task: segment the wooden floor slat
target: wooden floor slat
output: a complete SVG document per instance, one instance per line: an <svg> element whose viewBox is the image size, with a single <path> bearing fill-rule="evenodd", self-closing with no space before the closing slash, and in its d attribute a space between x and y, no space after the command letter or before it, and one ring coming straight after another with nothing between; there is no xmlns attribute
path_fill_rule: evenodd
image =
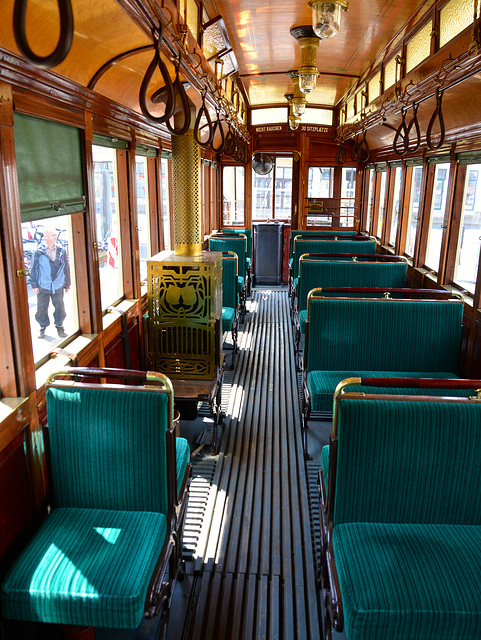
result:
<svg viewBox="0 0 481 640"><path fill-rule="evenodd" d="M239 352L233 377L215 479L215 490L210 495L212 515L208 532L204 533L203 552L195 564L199 582L184 635L184 639L201 640L214 639L270 640L275 638L317 640L322 636L319 623L318 594L315 581L316 565L309 510L308 484L301 440L300 417L292 332L287 291L254 290L243 330L239 335Z"/></svg>

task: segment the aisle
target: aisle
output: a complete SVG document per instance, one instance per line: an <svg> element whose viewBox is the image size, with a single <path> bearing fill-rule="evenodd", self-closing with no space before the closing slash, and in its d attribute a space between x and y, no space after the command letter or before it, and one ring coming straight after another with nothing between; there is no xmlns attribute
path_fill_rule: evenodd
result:
<svg viewBox="0 0 481 640"><path fill-rule="evenodd" d="M254 290L240 343L240 348L232 381L220 451L213 464L208 465L208 482L200 475L200 487L211 486L199 501L199 507L205 515L186 580L192 589L182 637L197 640L284 638L288 640L318 640L322 634L319 626L318 597L315 579L315 561L309 511L308 489L302 448L297 386L288 296L286 291ZM197 499L195 480L192 507Z"/></svg>

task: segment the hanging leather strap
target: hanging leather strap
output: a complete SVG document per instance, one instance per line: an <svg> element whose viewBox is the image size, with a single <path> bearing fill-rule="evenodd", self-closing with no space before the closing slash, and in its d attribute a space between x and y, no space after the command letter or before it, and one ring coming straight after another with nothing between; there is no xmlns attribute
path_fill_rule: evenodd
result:
<svg viewBox="0 0 481 640"><path fill-rule="evenodd" d="M420 147L421 139L421 134L419 124L417 117L417 113L419 106L413 103L413 112L411 121L407 127L406 132L405 146L407 146L407 151L414 152ZM413 127L415 131L414 146L411 146L409 138Z"/></svg>
<svg viewBox="0 0 481 640"><path fill-rule="evenodd" d="M141 110L144 116L153 121L159 124L167 122L173 114L175 106L175 98L173 84L166 66L161 57L161 46L163 35L163 26L161 23L160 28L158 41L155 50L154 56L144 76L139 93L139 102ZM146 100L146 96L149 85L155 70L158 66L165 83L165 87L167 92L166 106L164 115L160 116L155 116L151 114L147 107Z"/></svg>
<svg viewBox="0 0 481 640"><path fill-rule="evenodd" d="M393 142L393 151L398 155L405 155L408 150L408 145L407 138L408 140L406 121L405 123L405 118L407 110L403 108L401 111L402 119L400 124L396 132Z"/></svg>
<svg viewBox="0 0 481 640"><path fill-rule="evenodd" d="M443 93L438 87L436 90L436 107L429 122L426 135L426 142L428 147L432 150L440 148L443 145L445 137L445 127L442 109L442 101ZM440 138L436 145L433 141L432 131L437 119L439 123L440 133Z"/></svg>
<svg viewBox="0 0 481 640"><path fill-rule="evenodd" d="M170 123L170 118L166 121L166 125L171 134L179 136L185 134L189 128L191 123L191 111L189 101L183 83L180 79L180 63L181 57L179 53L179 58L176 67L176 76L173 84L174 98L174 105L176 102L175 95L179 96L182 106L184 120L181 127L177 128Z"/></svg>
<svg viewBox="0 0 481 640"><path fill-rule="evenodd" d="M71 0L57 0L59 12L60 26L60 33L58 42L53 52L46 56L39 56L34 53L30 47L27 38L25 25L28 0L15 0L13 20L14 37L18 48L23 57L33 65L39 68L48 69L58 65L64 60L70 49L73 37L73 33L74 27Z"/></svg>
<svg viewBox="0 0 481 640"><path fill-rule="evenodd" d="M213 128L212 123L206 103L205 99L206 95L205 91L202 100L202 104L197 114L194 127L194 138L199 146L204 147L210 146L212 140L213 132ZM203 142L201 139L201 131L206 127L208 127L208 137ZM203 127L199 128L202 117L205 117L206 123Z"/></svg>
<svg viewBox="0 0 481 640"><path fill-rule="evenodd" d="M336 156L335 160L338 165L344 165L347 159L346 150L345 152L344 144L344 140L341 140Z"/></svg>

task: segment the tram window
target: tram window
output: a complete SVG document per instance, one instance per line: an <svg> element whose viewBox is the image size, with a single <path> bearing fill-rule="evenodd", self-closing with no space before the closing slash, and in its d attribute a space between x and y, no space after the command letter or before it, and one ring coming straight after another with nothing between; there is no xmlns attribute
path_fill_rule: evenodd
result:
<svg viewBox="0 0 481 640"><path fill-rule="evenodd" d="M253 171L253 220L261 220L274 219L286 221L290 220L292 207L292 177L293 161L292 157L278 156L275 160L273 168L270 173L261 176Z"/></svg>
<svg viewBox="0 0 481 640"><path fill-rule="evenodd" d="M277 157L275 164L275 186L274 219L286 221L290 220L292 207L292 181L293 159L285 157Z"/></svg>
<svg viewBox="0 0 481 640"><path fill-rule="evenodd" d="M478 179L481 168L481 164L474 164L467 167L467 174L462 212L454 277L454 282L474 295L481 243L481 185Z"/></svg>
<svg viewBox="0 0 481 640"><path fill-rule="evenodd" d="M473 19L475 4L475 0L451 0L442 7L439 13L439 46L442 47L472 23Z"/></svg>
<svg viewBox="0 0 481 640"><path fill-rule="evenodd" d="M384 216L385 204L385 200L387 180L387 172L383 170L381 177L380 191L379 200L379 206L378 223L377 228L376 237L380 238L382 233Z"/></svg>
<svg viewBox="0 0 481 640"><path fill-rule="evenodd" d="M390 235L389 240L389 244L393 246L395 245L399 222L401 197L402 177L402 167L395 167L394 189L393 193L392 212Z"/></svg>
<svg viewBox="0 0 481 640"><path fill-rule="evenodd" d="M354 227L354 209L355 201L356 179L356 168L350 167L342 167L341 194L340 210L341 218L340 226Z"/></svg>
<svg viewBox="0 0 481 640"><path fill-rule="evenodd" d="M58 216L21 223L25 267L28 272L27 291L34 361L37 363L62 342L77 331L79 327L75 280L75 267L72 234L72 215Z"/></svg>
<svg viewBox="0 0 481 640"><path fill-rule="evenodd" d="M97 230L97 241L99 256L99 265L102 309L105 309L119 300L123 294L123 287L121 265L121 250L117 180L116 149L94 145L93 150L95 195Z"/></svg>
<svg viewBox="0 0 481 640"><path fill-rule="evenodd" d="M162 195L162 201L161 220L164 245L164 249L168 250L172 250L171 235L170 212L170 191L169 168L169 161L166 157L161 159Z"/></svg>
<svg viewBox="0 0 481 640"><path fill-rule="evenodd" d="M414 166L412 172L411 191L409 208L407 225L406 236L405 253L412 257L414 254L414 247L416 239L417 227L419 216L419 208L422 180L423 170L422 166Z"/></svg>
<svg viewBox="0 0 481 640"><path fill-rule="evenodd" d="M136 172L136 188L137 206L139 250L140 270L141 280L144 281L147 276L147 261L151 256L150 228L149 211L148 202L149 204L149 192L147 162L147 157L141 156L135 156Z"/></svg>
<svg viewBox="0 0 481 640"><path fill-rule="evenodd" d="M439 269L439 264L443 231L442 227L444 223L445 212L447 200L447 191L450 169L450 163L441 163L436 165L434 181L432 204L431 208L426 251L425 266L437 272Z"/></svg>
<svg viewBox="0 0 481 640"><path fill-rule="evenodd" d="M223 169L223 226L235 225L244 226L244 188L245 170L243 166L224 166Z"/></svg>
<svg viewBox="0 0 481 640"><path fill-rule="evenodd" d="M309 167L308 176L308 198L333 198L334 178L334 167L323 167L314 166Z"/></svg>
<svg viewBox="0 0 481 640"><path fill-rule="evenodd" d="M366 211L366 215L364 229L365 231L369 232L372 215L373 201L374 184L375 172L374 168L368 170L369 174L368 198Z"/></svg>

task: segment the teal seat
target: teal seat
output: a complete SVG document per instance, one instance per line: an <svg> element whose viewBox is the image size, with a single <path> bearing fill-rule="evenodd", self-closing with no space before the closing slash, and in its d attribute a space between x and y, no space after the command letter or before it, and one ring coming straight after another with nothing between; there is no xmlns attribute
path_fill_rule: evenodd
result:
<svg viewBox="0 0 481 640"><path fill-rule="evenodd" d="M295 230L291 229L290 234L290 249L289 256L291 262L293 256L293 247L295 238L304 239L309 239L310 236L324 236L341 237L357 236L357 230L340 230L318 229L299 230Z"/></svg>
<svg viewBox="0 0 481 640"><path fill-rule="evenodd" d="M238 317L239 313L239 295L236 289L238 258L236 252L230 251L222 253L222 278L223 282L222 305L222 325L223 333L231 332L233 346L232 347L232 352L231 369L234 365L237 348Z"/></svg>
<svg viewBox="0 0 481 640"><path fill-rule="evenodd" d="M247 244L246 236L242 234L237 237L232 233L224 236L212 234L209 238L209 250L213 251L230 252L234 252L237 256L238 260L237 267L237 277L240 308L242 319L244 318L246 309L247 283L246 284L247 275L246 266Z"/></svg>
<svg viewBox="0 0 481 640"><path fill-rule="evenodd" d="M305 332L305 321L307 313L307 298L310 291L316 288L343 287L372 287L401 288L406 286L407 266L406 262L366 262L358 261L354 262L332 261L325 260L321 261L302 257L300 261L297 304L299 323L301 333Z"/></svg>
<svg viewBox="0 0 481 640"><path fill-rule="evenodd" d="M481 578L481 526L378 523L345 523L334 528L333 545L338 573L340 577L346 636L348 640L375 640L380 639L401 640L448 640L479 637L481 626L481 600L479 596L479 582Z"/></svg>
<svg viewBox="0 0 481 640"><path fill-rule="evenodd" d="M452 399L453 389L445 389L443 400L405 395L387 399L384 395L359 394L351 385L337 396L328 465L323 451L323 473L327 482L327 499L321 506L323 541L321 546L323 587L327 590L326 626L345 632L346 640L412 640L442 640L478 637L481 626L481 601L478 594L481 577L481 508L479 451L481 446L481 405L467 398ZM332 554L327 554L327 532L332 532ZM481 381L469 381L472 396ZM333 585L338 597L334 602L329 596Z"/></svg>
<svg viewBox="0 0 481 640"><path fill-rule="evenodd" d="M332 397L337 384L341 381L361 373L361 377L457 377L461 346L463 307L462 301L342 298L326 298L312 294L309 298L303 355L303 369L302 424L306 454L308 421L312 410L332 412ZM404 338L409 327L409 342Z"/></svg>
<svg viewBox="0 0 481 640"><path fill-rule="evenodd" d="M103 369L74 369L51 375L46 391L49 453L51 472L51 510L31 542L13 565L2 586L2 612L6 618L90 627L137 628L143 615L153 616L163 612L163 625L180 564L182 537L190 471L190 447L184 438L175 438L173 428L173 393L170 381L163 374ZM74 381L82 376L109 378L109 385ZM116 378L146 379L148 386L117 384Z"/></svg>
<svg viewBox="0 0 481 640"><path fill-rule="evenodd" d="M112 628L134 628L138 626L143 615L149 582L167 539L167 517L161 513L72 508L57 508L45 521L29 546L4 582L2 590L2 613L8 618L66 625L81 625Z"/></svg>
<svg viewBox="0 0 481 640"><path fill-rule="evenodd" d="M311 407L313 411L332 412L334 391L340 382L350 377L371 378L380 378L389 376L395 378L427 378L450 379L459 377L453 372L436 372L417 371L413 372L401 371L375 371L357 370L325 371L315 370L307 374L307 382L311 397ZM369 393L381 393L442 396L446 392L442 389L414 389L407 386L398 388L370 387L363 387L362 391ZM454 396L467 397L472 393L468 390L455 390L451 392ZM360 387L355 390L361 391Z"/></svg>

